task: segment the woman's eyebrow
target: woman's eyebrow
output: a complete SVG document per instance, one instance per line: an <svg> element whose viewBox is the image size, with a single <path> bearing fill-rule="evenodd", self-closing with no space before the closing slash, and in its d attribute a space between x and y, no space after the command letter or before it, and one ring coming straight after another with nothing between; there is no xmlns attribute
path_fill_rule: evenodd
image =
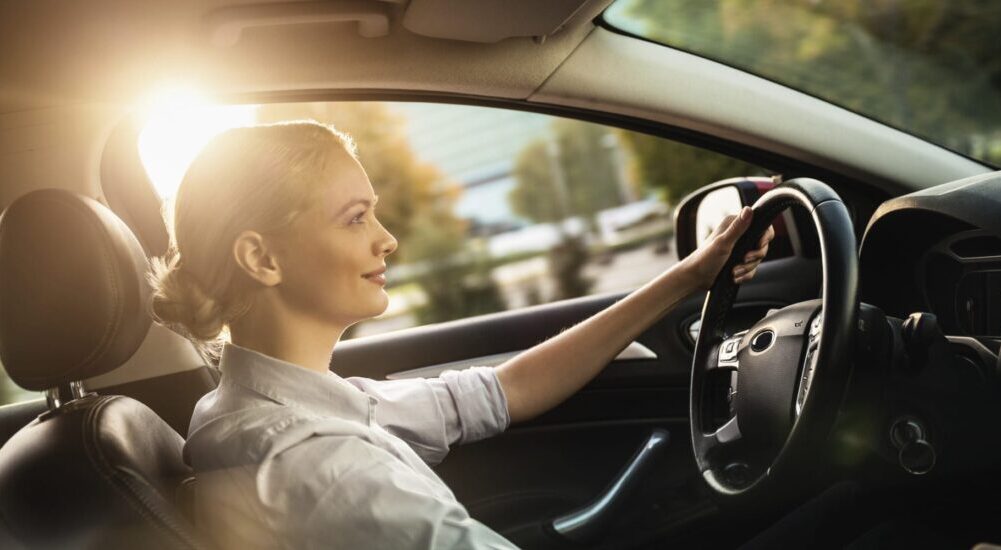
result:
<svg viewBox="0 0 1001 550"><path fill-rule="evenodd" d="M374 196L374 200L370 200L366 198L359 198L353 199L339 209L335 215L335 217L339 216L343 214L352 207L358 204L363 204L367 207L371 208L373 206L378 203L379 197L378 195Z"/></svg>

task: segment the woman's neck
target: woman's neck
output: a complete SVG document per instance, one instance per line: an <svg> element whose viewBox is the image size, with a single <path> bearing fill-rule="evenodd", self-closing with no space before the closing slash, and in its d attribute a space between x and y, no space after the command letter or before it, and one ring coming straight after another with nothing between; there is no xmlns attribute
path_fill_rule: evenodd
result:
<svg viewBox="0 0 1001 550"><path fill-rule="evenodd" d="M234 344L319 372L328 372L330 359L334 346L338 342L346 327L333 325L314 318L305 317L269 301L259 301L244 315L230 324L231 339Z"/></svg>

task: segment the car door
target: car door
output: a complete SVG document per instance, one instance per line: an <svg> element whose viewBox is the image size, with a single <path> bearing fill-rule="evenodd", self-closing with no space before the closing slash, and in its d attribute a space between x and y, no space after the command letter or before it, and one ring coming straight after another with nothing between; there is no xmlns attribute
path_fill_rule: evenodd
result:
<svg viewBox="0 0 1001 550"><path fill-rule="evenodd" d="M691 457L688 418L688 387L693 345L689 331L701 312L703 296L694 294L639 336L630 353L612 362L593 381L558 407L531 421L515 425L497 437L454 448L437 470L474 516L525 547L551 545L548 521L582 506L600 495L657 427L669 431L671 440L653 475L642 483L643 489L618 516L620 523L610 532L619 545L626 536L641 540L710 515L714 510ZM494 363L498 357L524 350L609 306L622 294L574 299L526 309L342 342L334 354L332 369L343 375L360 375L380 379L433 374L447 368ZM763 264L756 279L742 286L734 312L749 325L769 309L816 296L820 283L814 259L789 258Z"/></svg>

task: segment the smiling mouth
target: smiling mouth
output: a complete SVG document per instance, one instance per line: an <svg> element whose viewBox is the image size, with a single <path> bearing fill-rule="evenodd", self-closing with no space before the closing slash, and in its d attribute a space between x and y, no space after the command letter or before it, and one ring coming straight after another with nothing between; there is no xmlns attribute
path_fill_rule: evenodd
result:
<svg viewBox="0 0 1001 550"><path fill-rule="evenodd" d="M385 268L381 268L381 269L362 275L362 277L369 281L381 286L386 284Z"/></svg>

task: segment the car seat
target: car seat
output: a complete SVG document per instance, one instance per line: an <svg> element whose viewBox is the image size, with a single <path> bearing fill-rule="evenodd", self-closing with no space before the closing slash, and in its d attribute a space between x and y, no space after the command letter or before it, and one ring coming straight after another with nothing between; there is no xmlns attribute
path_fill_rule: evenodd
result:
<svg viewBox="0 0 1001 550"><path fill-rule="evenodd" d="M31 192L15 200L0 217L0 360L13 381L25 389L46 392L48 410L17 432L0 450L0 541L30 548L202 548L206 546L175 504L182 481L192 475L180 456L184 439L148 407L129 397L88 393L81 380L110 372L128 360L141 344L152 322L146 310L149 290L144 276L148 266L143 250L127 226L98 201L66 190L47 189Z"/></svg>

